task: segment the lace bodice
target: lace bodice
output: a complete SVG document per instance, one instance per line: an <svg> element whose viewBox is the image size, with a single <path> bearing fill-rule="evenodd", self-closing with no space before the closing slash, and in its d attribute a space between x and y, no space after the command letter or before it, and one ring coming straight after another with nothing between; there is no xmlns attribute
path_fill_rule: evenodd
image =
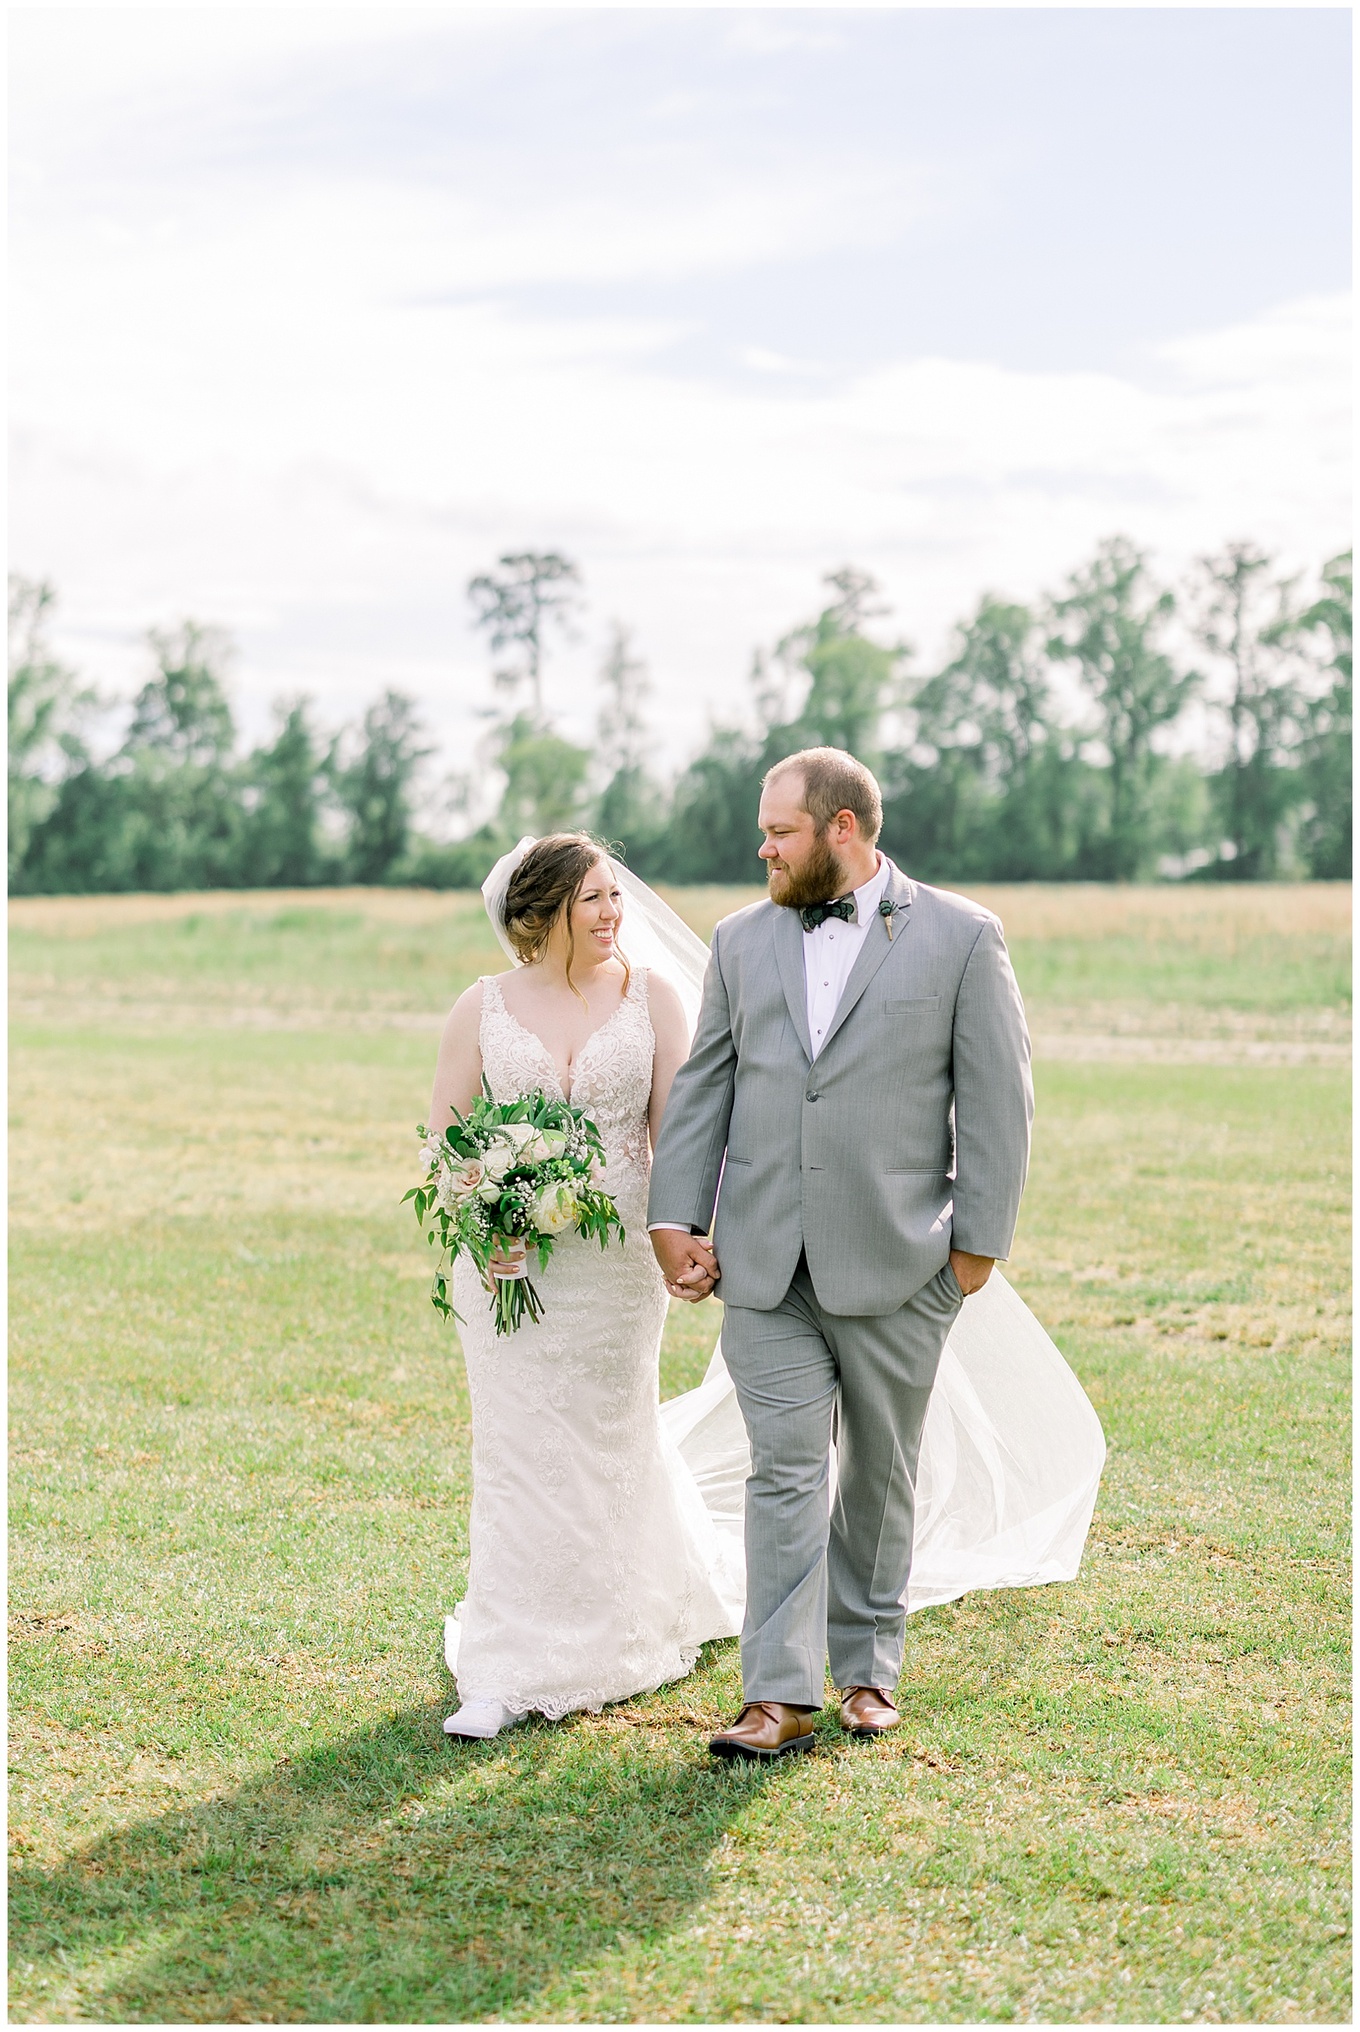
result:
<svg viewBox="0 0 1360 2032"><path fill-rule="evenodd" d="M551 1053L541 1039L507 1009L498 977L483 976L480 1045L484 1075L496 1101L507 1101L536 1088L588 1110L600 1131L607 1159L607 1185L629 1224L638 1218L637 1198L644 1198L650 1166L648 1119L656 1041L649 1014L647 970L634 967L625 997L611 1017L591 1034L577 1057L570 1095L565 1094Z"/></svg>

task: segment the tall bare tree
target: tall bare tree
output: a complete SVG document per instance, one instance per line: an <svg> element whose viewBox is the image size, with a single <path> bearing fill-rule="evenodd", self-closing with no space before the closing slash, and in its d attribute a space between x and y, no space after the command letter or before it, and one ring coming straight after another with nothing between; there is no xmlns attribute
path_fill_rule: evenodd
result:
<svg viewBox="0 0 1360 2032"><path fill-rule="evenodd" d="M493 652L512 649L514 660L493 672L495 684L515 703L522 687L528 686L531 716L535 724L543 724L542 667L545 631L550 623L565 633L580 602L581 575L575 563L557 552L504 554L498 561L498 571L476 575L468 582L467 595L474 609L474 625L487 632Z"/></svg>
<svg viewBox="0 0 1360 2032"><path fill-rule="evenodd" d="M632 631L616 620L611 625L610 639L598 675L604 699L597 720L597 757L609 776L641 769L647 746L646 702L652 690L647 664L633 653Z"/></svg>
<svg viewBox="0 0 1360 2032"><path fill-rule="evenodd" d="M634 858L658 826L660 798L646 771L648 740L646 706L652 687L646 663L634 653L631 630L614 620L599 678L603 699L597 719L595 758L602 786L595 822L603 837L620 840Z"/></svg>

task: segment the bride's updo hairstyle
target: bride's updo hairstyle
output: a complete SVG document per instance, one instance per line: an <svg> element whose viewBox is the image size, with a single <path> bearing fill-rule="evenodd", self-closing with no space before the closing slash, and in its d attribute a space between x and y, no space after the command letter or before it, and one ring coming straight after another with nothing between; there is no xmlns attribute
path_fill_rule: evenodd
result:
<svg viewBox="0 0 1360 2032"><path fill-rule="evenodd" d="M585 832L561 832L542 837L532 846L510 876L504 904L504 929L519 962L526 965L541 960L554 925L565 916L567 927L567 984L579 995L570 978L575 948L570 925L571 912L592 867L610 858L606 844ZM616 948L616 955L624 966L626 992L631 976L626 957Z"/></svg>

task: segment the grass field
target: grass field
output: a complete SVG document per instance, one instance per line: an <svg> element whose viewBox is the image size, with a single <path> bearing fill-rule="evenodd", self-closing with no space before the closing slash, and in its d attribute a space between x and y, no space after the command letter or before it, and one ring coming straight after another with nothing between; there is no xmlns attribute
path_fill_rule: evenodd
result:
<svg viewBox="0 0 1360 2032"><path fill-rule="evenodd" d="M440 1623L466 1572L468 1409L456 1344L425 1302L426 1254L399 1195L409 1181L439 1013L467 978L498 963L476 899L397 893L32 901L12 906L12 2016L14 2020L1344 2021L1348 2019L1347 889L1313 889L997 892L1040 1045L1035 1163L1010 1274L1071 1359L1105 1422L1110 1458L1082 1576L1067 1587L979 1596L910 1619L900 1740L850 1746L826 1716L818 1754L789 1771L712 1768L703 1733L737 1703L736 1646L713 1646L690 1681L625 1707L469 1747L447 1742ZM720 1319L713 1304L673 1315L663 1358L666 1395L697 1379ZM705 930L732 895L694 891L675 900Z"/></svg>

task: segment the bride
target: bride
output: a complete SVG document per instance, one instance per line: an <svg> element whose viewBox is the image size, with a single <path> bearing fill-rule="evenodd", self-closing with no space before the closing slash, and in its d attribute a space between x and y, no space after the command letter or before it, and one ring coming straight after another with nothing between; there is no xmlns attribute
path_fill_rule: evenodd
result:
<svg viewBox="0 0 1360 2032"><path fill-rule="evenodd" d="M628 1233L605 1250L571 1233L558 1240L546 1272L535 1275L544 1317L501 1339L494 1334L488 1298L466 1257L455 1265L454 1296L473 1406L473 1484L468 1591L446 1626L445 1651L461 1700L445 1731L486 1739L538 1712L552 1719L652 1690L690 1672L703 1642L739 1632L744 1608L743 1499L750 1449L719 1347L699 1388L659 1405L659 1352L668 1299L644 1229L651 1147L696 1016L708 949L659 898L585 833L565 833L522 843L496 866L483 889L489 919L513 969L478 981L455 1003L442 1038L429 1120L433 1132L487 1088L499 1102L538 1088L590 1111L608 1157L605 1179ZM1106 1451L1098 1419L1060 1352L997 1271L952 1326L930 1401L919 1454L908 1612L981 1588L1028 1586L1075 1576Z"/></svg>
<svg viewBox="0 0 1360 2032"><path fill-rule="evenodd" d="M744 1599L740 1565L679 1460L658 1413L658 1361L668 1299L645 1230L650 1153L675 1071L688 1052L688 1027L678 992L663 976L624 957L618 938L624 892L600 845L582 834L560 834L527 844L492 874L488 908L517 968L479 981L455 1003L442 1039L431 1106L431 1132L468 1110L484 1081L498 1102L538 1088L590 1111L607 1153L604 1183L619 1208L627 1239L606 1249L571 1232L558 1239L547 1271L534 1273L544 1317L498 1339L478 1273L465 1256L457 1261L453 1286L473 1408L473 1485L470 1584L445 1646L457 1676L461 1706L444 1724L450 1734L488 1738L535 1710L551 1718L644 1692L689 1673L703 1641L738 1631Z"/></svg>

